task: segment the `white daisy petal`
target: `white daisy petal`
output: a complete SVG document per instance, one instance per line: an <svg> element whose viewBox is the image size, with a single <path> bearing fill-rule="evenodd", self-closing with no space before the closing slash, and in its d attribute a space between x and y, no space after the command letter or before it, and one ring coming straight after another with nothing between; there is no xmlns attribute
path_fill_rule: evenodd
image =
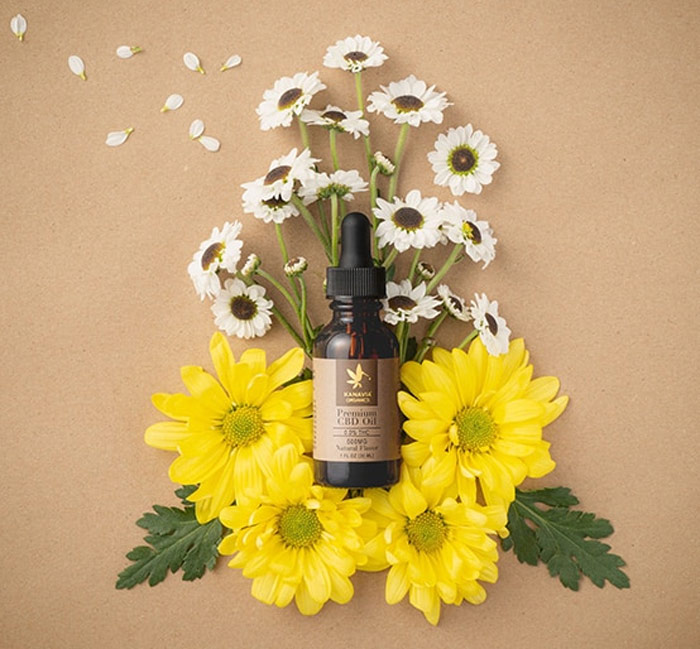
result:
<svg viewBox="0 0 700 649"><path fill-rule="evenodd" d="M24 41L24 35L27 29L27 22L22 14L18 14L12 18L10 22L10 27L13 33L18 39L20 41Z"/></svg>
<svg viewBox="0 0 700 649"><path fill-rule="evenodd" d="M443 220L441 214L441 206L439 200L434 197L422 197L418 190L413 190L408 193L404 201L396 196L392 202L379 198L373 212L379 224L376 233L380 248L391 244L401 253L411 248L430 248L442 242L443 236L441 229Z"/></svg>
<svg viewBox="0 0 700 649"><path fill-rule="evenodd" d="M277 80L272 88L265 91L263 95L263 100L256 109L260 124L261 130L267 130L279 127L286 127L290 126L295 115L299 116L315 94L327 87L318 78L318 72L310 73L298 73L291 77L283 77Z"/></svg>
<svg viewBox="0 0 700 649"><path fill-rule="evenodd" d="M200 119L195 119L191 124L189 128L189 135L190 139L196 139L202 136L204 129L204 122Z"/></svg>
<svg viewBox="0 0 700 649"><path fill-rule="evenodd" d="M220 146L219 140L213 137L202 135L198 138L197 138L200 143L206 149L211 152L215 152L219 150Z"/></svg>
<svg viewBox="0 0 700 649"><path fill-rule="evenodd" d="M424 81L417 79L413 74L398 82L391 82L388 87L381 85L381 91L372 92L368 99L367 108L368 112L378 112L393 120L397 125L406 123L416 127L425 122L441 123L443 119L443 110L452 104L445 99L446 92L435 92L435 86L428 87Z"/></svg>
<svg viewBox="0 0 700 649"><path fill-rule="evenodd" d="M442 231L445 237L454 243L464 245L464 251L475 262L484 261L484 269L495 257L495 248L497 240L493 235L493 231L488 222L483 220L478 220L476 212L463 207L455 200L453 204L445 203L440 212L440 217L442 221Z"/></svg>
<svg viewBox="0 0 700 649"><path fill-rule="evenodd" d="M205 71L202 67L199 59L197 55L191 52L186 52L183 56L183 61L186 67L191 70L205 74Z"/></svg>
<svg viewBox="0 0 700 649"><path fill-rule="evenodd" d="M323 62L326 67L342 69L356 74L369 67L381 66L388 57L384 52L380 44L358 34L354 37L350 37L337 41L335 45L328 47Z"/></svg>
<svg viewBox="0 0 700 649"><path fill-rule="evenodd" d="M196 291L202 300L206 297L215 297L221 289L218 273L223 270L235 273L240 259L243 242L238 238L243 226L237 220L232 223L226 222L221 230L217 227L213 228L210 237L201 243L199 249L193 256L187 269Z"/></svg>
<svg viewBox="0 0 700 649"><path fill-rule="evenodd" d="M85 65L83 61L79 56L75 55L71 55L68 59L68 64L71 71L74 74L84 80L87 80L85 69Z"/></svg>
<svg viewBox="0 0 700 649"><path fill-rule="evenodd" d="M229 57L226 61L220 68L220 71L225 71L237 66L241 64L242 58L236 54Z"/></svg>
<svg viewBox="0 0 700 649"><path fill-rule="evenodd" d="M124 130L111 132L107 134L106 143L109 146L115 147L123 144L127 140L129 136L135 129L130 127Z"/></svg>
<svg viewBox="0 0 700 649"><path fill-rule="evenodd" d="M417 322L419 317L430 319L434 318L440 314L441 301L434 296L426 295L427 289L426 282L422 282L413 288L409 279L404 279L399 283L387 282L386 288L387 298L382 300L383 306L382 319L388 323L394 325L403 321L411 323Z"/></svg>
<svg viewBox="0 0 700 649"><path fill-rule="evenodd" d="M164 113L165 112L176 110L183 105L184 99L181 95L177 94L170 94L167 98L163 106L160 110Z"/></svg>
<svg viewBox="0 0 700 649"><path fill-rule="evenodd" d="M141 47L137 46L128 46L124 45L117 48L116 53L119 58L126 59L131 58L135 54L139 53L143 51Z"/></svg>
<svg viewBox="0 0 700 649"><path fill-rule="evenodd" d="M507 326L505 319L498 315L498 302L489 300L483 292L480 296L475 293L475 300L471 301L470 313L474 321L474 326L478 331L481 339L490 355L496 356L507 353L509 349L509 340L511 331Z"/></svg>

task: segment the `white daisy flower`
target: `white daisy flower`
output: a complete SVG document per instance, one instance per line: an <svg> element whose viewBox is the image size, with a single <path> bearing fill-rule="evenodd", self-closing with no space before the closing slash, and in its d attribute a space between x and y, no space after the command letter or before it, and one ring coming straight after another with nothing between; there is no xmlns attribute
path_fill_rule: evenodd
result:
<svg viewBox="0 0 700 649"><path fill-rule="evenodd" d="M409 279L404 279L400 283L388 282L386 286L387 298L382 300L384 307L383 320L393 325L403 321L414 323L421 317L431 319L439 315L440 301L433 296L426 295L427 286L424 281L413 288Z"/></svg>
<svg viewBox="0 0 700 649"><path fill-rule="evenodd" d="M453 317L461 321L466 322L471 319L471 312L465 300L451 291L447 285L442 284L437 287L437 295L441 300L446 311Z"/></svg>
<svg viewBox="0 0 700 649"><path fill-rule="evenodd" d="M134 131L134 127L130 127L120 131L109 132L106 139L106 144L109 146L115 147L120 145L124 143L128 138L130 134Z"/></svg>
<svg viewBox="0 0 700 649"><path fill-rule="evenodd" d="M505 319L498 315L498 301L489 301L486 295L482 293L481 296L475 293L475 300L471 301L470 313L474 321L474 325L489 354L493 356L497 356L508 352L511 330L507 327Z"/></svg>
<svg viewBox="0 0 700 649"><path fill-rule="evenodd" d="M453 195L458 196L467 192L477 194L481 193L483 185L491 184L493 173L501 166L495 159L498 153L496 145L484 134L479 130L474 131L471 124L454 128L450 128L446 134L440 134L435 142L434 149L427 156L436 175L434 179L435 184L449 187Z"/></svg>
<svg viewBox="0 0 700 649"><path fill-rule="evenodd" d="M442 209L441 216L443 223L443 231L449 240L455 243L464 245L465 251L474 262L484 261L483 269L495 258L495 247L497 240L493 235L493 231L487 221L479 221L475 211L464 208L455 200L453 204L445 203Z"/></svg>
<svg viewBox="0 0 700 649"><path fill-rule="evenodd" d="M281 126L286 127L290 126L294 115L298 116L309 103L314 95L327 87L318 78L318 71L310 75L306 73L298 73L291 77L282 77L276 81L273 88L265 91L263 95L263 100L256 109L260 122L260 127L263 131Z"/></svg>
<svg viewBox="0 0 700 649"><path fill-rule="evenodd" d="M306 258L300 256L290 259L284 266L284 270L285 274L289 277L295 277L305 272L308 267L308 263Z"/></svg>
<svg viewBox="0 0 700 649"><path fill-rule="evenodd" d="M367 111L381 113L398 124L407 123L417 128L423 122L429 122L442 123L444 109L452 104L445 99L446 92L434 92L435 85L428 87L424 81L417 79L413 74L398 82L391 82L388 87L381 86L382 90L371 93L368 99Z"/></svg>
<svg viewBox="0 0 700 649"><path fill-rule="evenodd" d="M279 197L269 197L269 187L264 184L265 177L261 177L255 181L243 184L242 186L245 190L242 198L243 212L252 214L257 218L266 223L272 222L277 223L281 223L285 220L290 217L299 215L299 210L294 204Z"/></svg>
<svg viewBox="0 0 700 649"><path fill-rule="evenodd" d="M374 155L374 161L375 165L379 168L379 171L382 175L389 176L393 175L396 167L392 161L380 151L376 151Z"/></svg>
<svg viewBox="0 0 700 649"><path fill-rule="evenodd" d="M354 193L368 191L368 183L361 178L357 170L337 170L329 175L324 172L315 172L304 181L298 193L306 206L318 200L326 200L333 194L346 201L354 200Z"/></svg>
<svg viewBox="0 0 700 649"><path fill-rule="evenodd" d="M226 62L221 65L220 71L225 71L237 66L240 65L242 60L240 56L236 54L234 54L227 59Z"/></svg>
<svg viewBox="0 0 700 649"><path fill-rule="evenodd" d="M421 278L428 281L434 278L436 274L436 270L434 266L429 263L424 261L420 261L416 267L416 271Z"/></svg>
<svg viewBox="0 0 700 649"><path fill-rule="evenodd" d="M345 111L338 107L329 105L322 111L306 109L301 113L300 118L303 122L313 125L323 126L328 129L352 134L356 140L361 136L369 136L369 121L362 119L362 111Z"/></svg>
<svg viewBox="0 0 700 649"><path fill-rule="evenodd" d="M186 67L190 70L200 72L201 74L205 74L205 71L201 65L200 60L197 55L191 52L186 52L183 56L183 61Z"/></svg>
<svg viewBox="0 0 700 649"><path fill-rule="evenodd" d="M266 289L259 285L246 286L241 279L227 279L223 288L216 298L211 308L215 316L215 324L229 335L233 335L245 339L262 336L271 328L271 310L273 306L273 302L265 297Z"/></svg>
<svg viewBox="0 0 700 649"><path fill-rule="evenodd" d="M304 182L314 174L314 164L320 160L311 157L310 151L305 149L297 155L297 149L293 148L287 155L276 159L271 162L267 174L263 177L257 179L251 183L242 184L243 189L247 189L251 186L255 188L255 201L262 187L262 198L278 198L286 202L290 201L297 181ZM244 203L247 197L244 193Z"/></svg>
<svg viewBox="0 0 700 649"><path fill-rule="evenodd" d="M10 27L13 33L18 39L19 41L23 41L27 28L27 22L25 18L22 14L18 14L11 18Z"/></svg>
<svg viewBox="0 0 700 649"><path fill-rule="evenodd" d="M126 59L131 58L135 54L140 53L144 50L138 46L128 46L124 45L120 46L116 49L116 53L119 58Z"/></svg>
<svg viewBox="0 0 700 649"><path fill-rule="evenodd" d="M421 197L420 190L411 190L403 201L396 196L392 203L378 197L373 213L380 222L375 233L378 238L379 247L383 247L389 244L393 245L398 252L403 252L410 248L429 248L435 246L442 238L441 228L440 201L434 197Z"/></svg>
<svg viewBox="0 0 700 649"><path fill-rule="evenodd" d="M71 55L68 59L68 65L72 73L79 77L83 80L87 80L85 69L85 65L83 61L79 56L75 55Z"/></svg>
<svg viewBox="0 0 700 649"><path fill-rule="evenodd" d="M354 37L350 37L337 41L335 45L328 47L323 62L325 67L337 68L356 73L360 72L369 67L380 67L388 57L384 52L383 47L377 42L372 41L369 37L357 35Z"/></svg>
<svg viewBox="0 0 700 649"><path fill-rule="evenodd" d="M240 259L243 242L238 237L243 225L237 220L232 223L226 222L220 232L217 227L213 228L211 235L208 239L201 243L199 249L193 256L192 260L188 266L188 272L193 282L196 291L202 300L205 296L213 297L219 294L221 286L218 274L219 270L225 270L231 273L235 273L237 264Z"/></svg>
<svg viewBox="0 0 700 649"><path fill-rule="evenodd" d="M260 267L261 263L259 256L254 253L248 254L248 256L244 264L239 271L242 276L246 278L251 277L257 270Z"/></svg>
<svg viewBox="0 0 700 649"><path fill-rule="evenodd" d="M180 108L184 104L184 99L181 95L177 94L170 94L166 99L163 106L159 111L163 113L176 110ZM203 121L202 123L202 129L203 127ZM197 120L200 122L202 120Z"/></svg>

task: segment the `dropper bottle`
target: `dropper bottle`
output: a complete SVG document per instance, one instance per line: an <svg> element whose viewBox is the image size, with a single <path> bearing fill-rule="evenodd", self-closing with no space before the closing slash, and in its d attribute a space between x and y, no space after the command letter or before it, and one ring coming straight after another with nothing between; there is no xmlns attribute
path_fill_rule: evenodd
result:
<svg viewBox="0 0 700 649"><path fill-rule="evenodd" d="M319 334L315 342L313 354L314 422L314 471L316 481L329 486L348 488L374 487L392 484L398 481L400 466L400 428L396 397L399 387L399 346L395 334L380 320L381 298L386 296L384 268L375 266L371 254L371 226L366 216L357 211L346 215L341 224L341 253L338 266L327 268L327 297L331 299L332 319Z"/></svg>

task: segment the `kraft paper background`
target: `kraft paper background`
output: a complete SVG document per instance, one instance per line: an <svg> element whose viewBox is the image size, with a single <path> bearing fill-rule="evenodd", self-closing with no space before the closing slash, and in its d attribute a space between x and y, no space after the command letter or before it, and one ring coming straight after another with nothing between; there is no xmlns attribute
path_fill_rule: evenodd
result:
<svg viewBox="0 0 700 649"><path fill-rule="evenodd" d="M1 3L0 22L2 188L0 458L0 646L6 649L209 647L518 647L691 648L699 644L697 435L699 174L698 83L700 5L693 1L355 2L16 1ZM179 366L209 363L207 342L215 329L209 308L193 292L185 265L212 227L237 217L244 222L245 253L257 251L271 267L279 260L271 228L240 212L240 184L265 173L269 161L299 144L297 129L259 130L254 108L277 77L319 69L329 89L313 103L354 105L352 75L321 67L326 46L358 31L380 41L391 58L383 68L365 74L365 93L412 73L445 91L453 103L443 123L411 130L399 192L415 188L451 201L449 190L434 186L426 154L440 131L472 121L497 143L502 167L481 195L461 199L492 224L498 238L497 259L486 271L466 263L447 279L464 296L482 290L498 303L515 335L525 336L538 375L557 374L572 404L547 433L558 468L538 485L571 485L584 507L612 520L617 530L610 543L627 560L632 590L598 589L585 581L577 594L564 589L541 568L520 565L510 553L500 558L500 577L482 606L444 607L439 627L433 628L407 603L385 605L383 575L357 574L355 599L347 606L329 605L314 619L263 605L249 596L250 582L221 562L214 573L192 584L172 575L159 587L115 591L115 575L128 564L123 554L142 540L134 521L154 503L176 504L166 470L173 455L145 446L142 431L161 417L150 404L151 392L180 390ZM310 282L319 288L324 266L300 219L284 225L292 252L310 257ZM196 117L223 145L214 155L187 139L188 125ZM399 127L375 116L373 145L391 154ZM343 167L361 165L361 145L339 137ZM262 341L271 356L290 346L288 336L277 327ZM26 42L18 43L9 30L9 19L19 11L29 20ZM108 131L136 127L128 143L113 150L103 144ZM180 59L186 50L197 52L209 74L188 72ZM70 74L66 60L79 53L87 64L87 83ZM158 109L173 91L186 97L181 110L163 116ZM127 61L116 59L115 48L122 44L143 46L146 52ZM217 66L236 51L244 60L240 67L220 75ZM325 132L312 133L313 150L327 158ZM454 324L445 329L445 344L455 344L464 333ZM327 316L319 289L312 303L317 321ZM355 205L366 210L366 194Z"/></svg>

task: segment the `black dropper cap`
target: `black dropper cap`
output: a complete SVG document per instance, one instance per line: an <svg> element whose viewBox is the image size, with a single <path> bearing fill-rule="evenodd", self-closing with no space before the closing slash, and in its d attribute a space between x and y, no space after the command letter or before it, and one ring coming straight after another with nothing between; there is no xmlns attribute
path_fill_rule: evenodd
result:
<svg viewBox="0 0 700 649"><path fill-rule="evenodd" d="M369 220L363 213L353 212L346 215L341 224L341 252L338 267L327 267L327 288L326 293L328 298L345 297L367 297L382 298L386 296L385 277L385 269L374 265L371 253L371 228Z"/></svg>

